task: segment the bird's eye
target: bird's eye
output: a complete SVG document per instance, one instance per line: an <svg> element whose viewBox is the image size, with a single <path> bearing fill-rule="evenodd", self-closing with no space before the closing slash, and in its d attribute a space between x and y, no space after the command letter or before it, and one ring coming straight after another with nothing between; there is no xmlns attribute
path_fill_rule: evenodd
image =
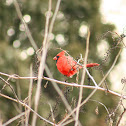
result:
<svg viewBox="0 0 126 126"><path fill-rule="evenodd" d="M56 58L56 64L60 56L56 56L57 60Z"/></svg>
<svg viewBox="0 0 126 126"><path fill-rule="evenodd" d="M57 60L59 57L60 56L57 56Z"/></svg>

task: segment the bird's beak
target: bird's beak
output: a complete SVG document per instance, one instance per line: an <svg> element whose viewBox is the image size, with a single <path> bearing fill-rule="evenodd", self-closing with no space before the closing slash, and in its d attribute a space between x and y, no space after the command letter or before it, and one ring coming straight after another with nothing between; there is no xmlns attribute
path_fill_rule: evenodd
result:
<svg viewBox="0 0 126 126"><path fill-rule="evenodd" d="M56 55L53 59L53 60L57 60L57 59Z"/></svg>

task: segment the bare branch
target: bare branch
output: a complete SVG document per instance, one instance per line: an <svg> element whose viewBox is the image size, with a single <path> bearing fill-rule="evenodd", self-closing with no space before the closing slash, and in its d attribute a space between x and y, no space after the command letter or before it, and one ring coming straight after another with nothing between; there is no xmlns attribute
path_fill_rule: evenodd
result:
<svg viewBox="0 0 126 126"><path fill-rule="evenodd" d="M12 118L2 125L3 126L7 126L11 123L19 118L20 118L25 115L25 112L22 112L22 113Z"/></svg>
<svg viewBox="0 0 126 126"><path fill-rule="evenodd" d="M89 43L90 31L88 31L88 34L86 44L86 48L85 59L83 65L84 65L81 79L81 84L79 85L84 85L85 75L86 72L85 72L87 61L89 49ZM84 87L80 87L79 96L78 104L76 108L77 108L76 113L76 117L75 126L78 126L79 113L81 101L82 100L83 88Z"/></svg>
<svg viewBox="0 0 126 126"><path fill-rule="evenodd" d="M52 116L52 119L55 124L55 120L53 112L52 107L50 103L47 104L49 104Z"/></svg>
<svg viewBox="0 0 126 126"><path fill-rule="evenodd" d="M51 81L56 83L68 86L77 87L81 87L89 89L95 89L103 91L106 91L106 89L101 87L92 86L86 85L81 85L74 83L69 83L65 82L50 78L46 77L42 77L40 78L48 81ZM4 73L0 72L0 74L14 79L35 79L35 80L39 78L37 77L21 77L18 75L14 76L16 75L11 75ZM108 90L107 92L116 96L121 97L124 99L126 99L126 96L119 93L115 92L111 90Z"/></svg>
<svg viewBox="0 0 126 126"><path fill-rule="evenodd" d="M124 110L120 116L119 120L118 121L116 126L119 126L120 123L122 118L124 115L126 111L126 108L124 108Z"/></svg>
<svg viewBox="0 0 126 126"><path fill-rule="evenodd" d="M15 92L15 91L11 85L1 77L0 78L4 83L5 81L5 84L9 86L17 100L19 100Z"/></svg>
<svg viewBox="0 0 126 126"><path fill-rule="evenodd" d="M88 100L96 102L100 104L105 108L107 113L108 113L108 116L110 114L109 111L106 106L102 103L96 100L90 99Z"/></svg>
<svg viewBox="0 0 126 126"><path fill-rule="evenodd" d="M48 42L47 44L48 34L49 22L51 10L52 0L49 0L48 13L46 16L45 32L45 34L43 42L43 50L41 58L40 63L38 74L38 79L36 92L35 97L35 107L34 105L35 109L35 113L36 111L37 113L39 101L40 97L41 85L42 79L40 78L44 75L43 74L45 67L46 53L47 55ZM33 114L32 125L33 126L37 125L36 124L37 117L36 114Z"/></svg>
<svg viewBox="0 0 126 126"><path fill-rule="evenodd" d="M22 22L25 28L26 33L29 40L31 44L36 51L38 50L38 48L34 40L28 27L28 26L23 18L19 5L17 1L18 0L12 0L14 1L14 5L16 9L18 16Z"/></svg>
<svg viewBox="0 0 126 126"><path fill-rule="evenodd" d="M31 107L31 101L32 93L33 83L33 79L31 77L29 87L28 100L28 106ZM26 121L25 125L28 126L29 117L30 113L30 109L28 109L26 115ZM30 76L32 77L33 76L32 67L31 65L30 70Z"/></svg>
<svg viewBox="0 0 126 126"><path fill-rule="evenodd" d="M36 93L35 100L35 110L37 113L38 105L40 96L41 84L41 80L42 82L41 77L43 76L43 72L45 67L45 63L47 51L50 39L50 35L49 37L50 34L52 31L54 23L55 20L59 9L61 0L58 0L57 3L55 11L52 19L50 24L50 28L49 25L49 21L51 10L51 8L52 0L49 0L49 6L48 10L49 14L48 13L46 19L45 34L43 44L43 50L40 63L39 71L38 76L38 80ZM36 123L36 119L37 117L35 114L33 117L33 125L37 124ZM49 27L49 31L48 33L48 29ZM49 32L49 35L48 34Z"/></svg>
<svg viewBox="0 0 126 126"><path fill-rule="evenodd" d="M12 101L20 103L23 107L24 106L29 109L34 113L41 119L46 122L52 125L53 125L55 124L47 120L41 116L31 108L26 104L21 101L19 101L15 99L1 93L0 92L0 96L1 96ZM55 126L57 126L56 123Z"/></svg>

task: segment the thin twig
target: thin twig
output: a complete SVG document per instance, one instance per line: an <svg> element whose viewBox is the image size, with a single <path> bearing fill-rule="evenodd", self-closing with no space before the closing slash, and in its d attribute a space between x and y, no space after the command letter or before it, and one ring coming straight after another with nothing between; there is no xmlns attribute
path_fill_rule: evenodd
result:
<svg viewBox="0 0 126 126"><path fill-rule="evenodd" d="M85 75L86 72L85 72L87 61L89 49L89 43L90 31L88 31L87 41L86 42L86 46L85 59L83 65L84 65L82 74L81 81L80 85L84 85ZM82 100L83 88L84 87L80 87L79 96L78 104L76 108L77 108L76 113L76 117L75 126L78 126L79 113L81 101Z"/></svg>
<svg viewBox="0 0 126 126"><path fill-rule="evenodd" d="M52 125L54 125L54 123L53 123L48 120L47 120L41 116L31 108L26 104L21 101L19 101L16 99L10 97L1 93L0 92L0 96L1 96L12 101L19 103L23 106L24 106L29 109L34 113L41 119L46 122ZM57 126L56 123L55 126Z"/></svg>
<svg viewBox="0 0 126 126"><path fill-rule="evenodd" d="M50 107L52 118L52 119L55 124L55 120L53 111L52 107L50 103L48 103Z"/></svg>
<svg viewBox="0 0 126 126"><path fill-rule="evenodd" d="M15 91L11 85L1 77L0 78L4 83L5 81L5 84L9 86L17 100L19 100L17 96Z"/></svg>
<svg viewBox="0 0 126 126"><path fill-rule="evenodd" d="M36 104L37 102L36 107L37 110L38 103L39 98L40 96L41 82L41 78L43 75L43 74L45 63L46 56L49 42L50 40L50 35L52 32L53 26L58 12L60 5L61 0L58 0L57 3L55 11L52 19L50 24L49 31L49 36L48 33L48 29L49 23L48 25L49 22L50 14L47 15L46 21L45 34L45 38L43 42L43 52L41 58L40 64L38 77L38 81L36 95L36 101L35 99L36 103L35 101ZM49 8L48 12L51 12L51 0L49 2ZM33 120L35 118L34 116Z"/></svg>
<svg viewBox="0 0 126 126"><path fill-rule="evenodd" d="M50 35L52 32L54 24L57 14L58 13L61 1L62 0L58 0L56 6L56 8L54 14L50 23L49 32L49 37L48 40L49 38L48 42L50 39Z"/></svg>
<svg viewBox="0 0 126 126"><path fill-rule="evenodd" d="M68 126L66 125L74 121L73 119L69 119L68 121L63 123L62 126Z"/></svg>
<svg viewBox="0 0 126 126"><path fill-rule="evenodd" d="M116 126L119 126L120 123L122 118L124 115L126 111L126 108L124 108L124 110L120 116L119 120L118 121Z"/></svg>
<svg viewBox="0 0 126 126"><path fill-rule="evenodd" d="M28 27L28 26L23 18L19 5L17 1L18 0L12 0L14 1L14 5L16 9L18 16L23 24L24 25L27 36L31 44L36 51L38 50L38 48L34 40Z"/></svg>
<svg viewBox="0 0 126 126"><path fill-rule="evenodd" d="M32 93L33 83L33 79L30 79L29 89L28 96L28 106L31 107L31 101ZM25 126L28 126L29 118L30 113L30 109L28 109L26 115L26 121ZM32 70L32 66L30 66L30 74L31 78L33 74Z"/></svg>
<svg viewBox="0 0 126 126"><path fill-rule="evenodd" d="M96 100L90 99L88 100L96 102L102 105L106 110L109 116L109 113L110 115L109 111L106 106L102 103Z"/></svg>
<svg viewBox="0 0 126 126"><path fill-rule="evenodd" d="M12 118L3 124L2 126L7 126L11 123L19 118L20 118L25 115L25 112L23 112L18 115Z"/></svg>
<svg viewBox="0 0 126 126"><path fill-rule="evenodd" d="M68 86L77 87L81 87L89 89L97 89L102 91L106 91L106 89L101 87L92 86L88 85L80 85L75 83L71 83L65 82L50 78L46 77L41 77L41 79L42 79L53 82L64 85ZM35 79L35 80L39 78L37 77L21 77L18 75L14 76L16 75L11 75L4 73L0 72L1 75L9 77L15 79ZM122 97L122 94L120 94L111 90L108 90L107 92L116 96L121 97L124 99L126 99L126 97L124 94Z"/></svg>
<svg viewBox="0 0 126 126"><path fill-rule="evenodd" d="M98 85L94 79L89 72L87 68L85 68L86 71L89 77L92 81L97 88L98 86Z"/></svg>
<svg viewBox="0 0 126 126"><path fill-rule="evenodd" d="M47 55L48 43L47 44L48 35L49 21L51 15L50 14L51 12L52 0L49 0L48 10L48 14L46 16L45 32L45 34L43 42L43 50L41 58L40 63L38 74L38 79L36 92L35 97L35 107L34 105L35 109L36 113L38 109L38 107L40 97L41 85L42 79L41 78L43 75L45 67L46 55ZM32 126L35 126L36 124L37 116L34 114L33 113Z"/></svg>
<svg viewBox="0 0 126 126"><path fill-rule="evenodd" d="M16 80L16 84L17 92L18 99L22 99L21 97L22 91L21 93L20 81L18 80ZM23 108L21 104L18 104L18 105L15 103L13 103L18 113L19 111L19 113L23 112L23 109L21 108ZM22 115L21 119L23 120L24 118ZM20 125L24 125L24 122L20 122L23 123Z"/></svg>

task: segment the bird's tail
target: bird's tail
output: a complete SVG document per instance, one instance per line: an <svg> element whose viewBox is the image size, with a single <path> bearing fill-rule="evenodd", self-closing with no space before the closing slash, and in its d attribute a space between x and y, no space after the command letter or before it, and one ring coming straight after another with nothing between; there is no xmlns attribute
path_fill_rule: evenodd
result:
<svg viewBox="0 0 126 126"><path fill-rule="evenodd" d="M94 63L90 63L86 65L86 67L90 67L99 66L101 64Z"/></svg>

